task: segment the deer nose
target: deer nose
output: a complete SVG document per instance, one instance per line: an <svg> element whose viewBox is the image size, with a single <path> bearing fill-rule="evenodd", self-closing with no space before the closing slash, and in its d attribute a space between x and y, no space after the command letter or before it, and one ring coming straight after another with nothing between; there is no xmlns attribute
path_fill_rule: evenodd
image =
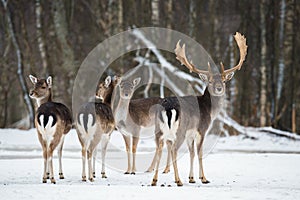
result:
<svg viewBox="0 0 300 200"><path fill-rule="evenodd" d="M125 93L126 98L128 95L129 97L128 93Z"/></svg>
<svg viewBox="0 0 300 200"><path fill-rule="evenodd" d="M218 90L217 91L219 92L223 89L220 87L216 89Z"/></svg>

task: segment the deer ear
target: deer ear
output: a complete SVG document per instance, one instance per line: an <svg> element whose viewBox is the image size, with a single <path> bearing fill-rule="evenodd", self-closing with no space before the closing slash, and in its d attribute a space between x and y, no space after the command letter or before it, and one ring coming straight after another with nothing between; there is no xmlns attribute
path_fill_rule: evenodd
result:
<svg viewBox="0 0 300 200"><path fill-rule="evenodd" d="M140 83L141 79L140 77L137 78L133 80L134 87L135 87Z"/></svg>
<svg viewBox="0 0 300 200"><path fill-rule="evenodd" d="M105 78L105 86L106 88L110 85L111 81L111 77L110 76L107 76L106 80Z"/></svg>
<svg viewBox="0 0 300 200"><path fill-rule="evenodd" d="M29 77L32 83L35 84L37 83L38 79L32 75L29 75Z"/></svg>
<svg viewBox="0 0 300 200"><path fill-rule="evenodd" d="M229 81L233 78L234 74L234 72L229 72L231 73L226 74L225 79L225 81Z"/></svg>
<svg viewBox="0 0 300 200"><path fill-rule="evenodd" d="M46 81L48 85L49 88L53 87L52 86L52 78L53 77L49 76Z"/></svg>
<svg viewBox="0 0 300 200"><path fill-rule="evenodd" d="M200 73L198 74L200 79L201 80L206 83L208 82L208 78L206 74Z"/></svg>

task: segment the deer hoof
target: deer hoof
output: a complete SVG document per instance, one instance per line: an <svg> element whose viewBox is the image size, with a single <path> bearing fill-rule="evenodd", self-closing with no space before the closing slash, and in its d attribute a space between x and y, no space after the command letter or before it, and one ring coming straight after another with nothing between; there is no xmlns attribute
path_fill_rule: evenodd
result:
<svg viewBox="0 0 300 200"><path fill-rule="evenodd" d="M131 175L135 175L136 173L135 172L131 172Z"/></svg>
<svg viewBox="0 0 300 200"><path fill-rule="evenodd" d="M204 177L200 177L202 183L205 184L207 184L211 182L209 181L205 178Z"/></svg>
<svg viewBox="0 0 300 200"><path fill-rule="evenodd" d="M87 181L86 176L82 176L82 181L85 182Z"/></svg>
<svg viewBox="0 0 300 200"><path fill-rule="evenodd" d="M127 171L123 174L131 174L129 173L131 172Z"/></svg>
<svg viewBox="0 0 300 200"><path fill-rule="evenodd" d="M64 177L63 173L59 173L59 179L64 179Z"/></svg>
<svg viewBox="0 0 300 200"><path fill-rule="evenodd" d="M106 172L101 172L102 178L107 178L107 177L105 173Z"/></svg>
<svg viewBox="0 0 300 200"><path fill-rule="evenodd" d="M51 179L51 183L54 184L56 184L56 182L53 176Z"/></svg>
<svg viewBox="0 0 300 200"><path fill-rule="evenodd" d="M153 179L152 184L151 182L151 186L157 186L157 179Z"/></svg>
<svg viewBox="0 0 300 200"><path fill-rule="evenodd" d="M183 186L182 182L179 180L176 182L178 187L179 187Z"/></svg>
<svg viewBox="0 0 300 200"><path fill-rule="evenodd" d="M170 170L171 169L167 168L162 172L165 174L170 172Z"/></svg>
<svg viewBox="0 0 300 200"><path fill-rule="evenodd" d="M195 182L194 177L189 177L189 183L196 183L196 180Z"/></svg>

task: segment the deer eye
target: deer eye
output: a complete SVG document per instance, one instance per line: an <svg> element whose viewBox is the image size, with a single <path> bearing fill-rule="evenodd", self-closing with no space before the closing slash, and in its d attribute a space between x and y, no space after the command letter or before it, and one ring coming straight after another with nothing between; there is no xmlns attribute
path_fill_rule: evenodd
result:
<svg viewBox="0 0 300 200"><path fill-rule="evenodd" d="M46 89L46 87L44 86L42 86L42 89Z"/></svg>

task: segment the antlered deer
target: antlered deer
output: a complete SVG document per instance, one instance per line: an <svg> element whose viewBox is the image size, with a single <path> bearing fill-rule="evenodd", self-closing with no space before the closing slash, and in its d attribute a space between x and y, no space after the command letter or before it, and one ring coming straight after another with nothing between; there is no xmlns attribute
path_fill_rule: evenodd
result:
<svg viewBox="0 0 300 200"><path fill-rule="evenodd" d="M112 94L115 87L120 79L116 76L113 82L109 75L105 80L105 82L99 84L98 89L96 93L96 98L102 100L102 102L89 102L82 105L77 115L76 120L76 128L78 135L78 137L82 147L82 181L86 181L86 155L88 159L88 172L89 180L93 181L95 177L95 163L97 151L97 146L102 139L102 147L101 151L102 155L102 171L101 169L102 178L106 178L105 169L105 159L106 151L110 136L115 127L113 114L111 109L112 101Z"/></svg>
<svg viewBox="0 0 300 200"><path fill-rule="evenodd" d="M52 158L54 149L58 148L59 168L59 178L63 179L64 177L62 169L62 150L65 136L71 128L72 124L72 118L70 110L63 104L52 101L52 93L51 89L52 85L52 77L50 76L46 79L39 79L31 75L29 77L31 81L34 85L34 88L30 92L30 97L36 100L37 104L37 109L35 117L35 125L37 129L38 138L42 146L43 153L44 163L43 183L46 183L49 175L50 175L51 183L56 183L54 178Z"/></svg>
<svg viewBox="0 0 300 200"><path fill-rule="evenodd" d="M208 65L208 71L197 69L192 63L187 60L185 53L185 45L180 46L180 40L177 44L175 50L176 58L181 64L186 66L190 71L198 74L201 80L207 84L204 94L202 96L198 96L171 97L165 98L161 105L164 106L157 111L156 134L156 142L158 150L158 156L156 166L156 170L152 181L152 185L155 186L157 182L159 164L162 152L162 148L165 141L171 151L174 170L175 180L178 186L182 186L182 183L179 177L177 165L177 152L185 138L187 142L190 154L190 164L189 183L195 183L193 170L194 150L194 143L196 142L199 164L199 177L203 183L209 183L205 176L203 171L202 152L204 138L206 133L222 107L225 97L225 83L233 77L235 71L240 69L245 59L247 52L246 38L237 32L234 36L240 51L240 59L238 64L231 69L225 70L223 65L221 62L221 74L212 72L209 62Z"/></svg>

